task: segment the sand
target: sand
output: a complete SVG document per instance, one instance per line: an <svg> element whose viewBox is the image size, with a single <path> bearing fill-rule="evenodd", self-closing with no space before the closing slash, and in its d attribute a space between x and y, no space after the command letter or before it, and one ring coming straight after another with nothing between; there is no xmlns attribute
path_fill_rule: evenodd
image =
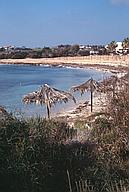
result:
<svg viewBox="0 0 129 192"><path fill-rule="evenodd" d="M5 64L33 64L37 65L42 64L47 64L56 66L59 65L69 66L80 67L93 67L109 68L110 66L110 69L119 69L121 70L129 67L129 55L121 56L118 55L114 56L101 56L95 55L97 56L86 56L66 57L48 58L30 59L32 58L20 59L0 59L0 63Z"/></svg>
<svg viewBox="0 0 129 192"><path fill-rule="evenodd" d="M112 72L118 73L127 72L127 71L129 67L129 55L123 56L115 55L117 56L100 56L96 55L96 56L73 57L66 57L50 58L30 59L32 58L20 59L1 59L0 62L2 64L28 64L39 65L41 64L46 65L46 64L54 66L60 66L79 67L84 68L86 67L91 68L95 68L101 70L108 70ZM58 117L66 120L71 123L75 121L77 119L84 119L93 114L94 113L104 111L106 101L104 95L100 98L99 94L98 96L95 96L94 100L93 111L91 114L90 109L90 103L79 103L77 107L69 111L65 111L64 113L58 114Z"/></svg>
<svg viewBox="0 0 129 192"><path fill-rule="evenodd" d="M91 116L95 114L99 113L103 112L102 113L106 112L107 103L108 103L107 95L103 93L103 94L98 93L94 93L93 100L93 110L91 113L91 107L90 100L83 103L78 103L78 105L77 106L72 108L71 110L58 113L57 116L58 119L65 121L67 121L70 126L73 126L74 124L77 120L80 121L84 121L86 120Z"/></svg>

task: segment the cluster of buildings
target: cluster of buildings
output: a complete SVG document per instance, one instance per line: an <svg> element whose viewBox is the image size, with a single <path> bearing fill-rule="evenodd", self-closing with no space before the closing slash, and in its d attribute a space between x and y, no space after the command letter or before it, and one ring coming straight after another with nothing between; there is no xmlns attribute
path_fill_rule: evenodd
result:
<svg viewBox="0 0 129 192"><path fill-rule="evenodd" d="M123 48L122 43L123 42L116 42L116 46L117 45L115 49L116 53L119 54L124 54L128 53L128 48Z"/></svg>
<svg viewBox="0 0 129 192"><path fill-rule="evenodd" d="M80 45L79 48L80 51L85 51L89 52L89 55L101 55L106 53L106 49L105 46L101 45Z"/></svg>
<svg viewBox="0 0 129 192"><path fill-rule="evenodd" d="M18 47L10 45L8 45L0 47L0 51L4 52L8 52L8 53L13 52L17 52L20 51L18 52L22 51L20 52L25 51L29 51L33 49L29 48L28 48L24 46L20 47Z"/></svg>
<svg viewBox="0 0 129 192"><path fill-rule="evenodd" d="M52 48L46 47L49 48L49 52L51 50L56 50L57 52L63 49L61 48L63 47L65 49L69 47L73 47L78 46L78 50L77 50L79 55L85 56L86 55L103 55L112 53L113 52L109 52L108 47L108 45L104 46L105 45L59 45L59 46ZM35 51L39 49L37 49L28 48L24 46L20 47L17 47L9 45L8 46L4 46L0 47L0 54L4 53L8 54L9 53L19 53L17 52L23 53L21 52L27 53L27 54ZM114 50L113 54L128 54L129 52L129 47L128 49L124 49L122 45L122 42L116 42L115 52ZM42 48L40 49L41 51L42 49Z"/></svg>
<svg viewBox="0 0 129 192"><path fill-rule="evenodd" d="M80 45L80 50L86 50L90 52L90 55L94 55L105 54L111 53L110 52L108 48L108 45L103 46L101 45L90 45L86 46L84 45ZM116 42L116 46L113 52L115 54L119 54L117 55L124 54L128 54L129 52L129 48L123 48L122 42Z"/></svg>

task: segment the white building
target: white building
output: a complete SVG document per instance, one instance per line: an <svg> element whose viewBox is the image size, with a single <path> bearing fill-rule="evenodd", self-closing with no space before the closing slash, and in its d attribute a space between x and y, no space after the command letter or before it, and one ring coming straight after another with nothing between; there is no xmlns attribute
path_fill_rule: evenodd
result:
<svg viewBox="0 0 129 192"><path fill-rule="evenodd" d="M124 50L122 46L122 42L116 42L117 47L115 48L115 52L118 54L122 54ZM105 48L108 49L108 45L106 45Z"/></svg>
<svg viewBox="0 0 129 192"><path fill-rule="evenodd" d="M123 49L122 42L116 42L117 45L116 49L116 53L123 53Z"/></svg>

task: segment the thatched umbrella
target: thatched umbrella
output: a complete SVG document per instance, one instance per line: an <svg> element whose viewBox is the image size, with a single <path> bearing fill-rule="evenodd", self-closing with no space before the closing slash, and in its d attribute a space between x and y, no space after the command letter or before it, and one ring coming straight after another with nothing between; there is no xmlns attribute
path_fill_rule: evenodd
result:
<svg viewBox="0 0 129 192"><path fill-rule="evenodd" d="M39 105L45 104L47 108L47 114L49 119L50 117L50 110L52 106L53 105L54 105L58 102L63 102L65 103L69 101L69 100L73 100L75 103L76 101L75 99L70 93L66 92L53 88L46 84L44 84L39 91L38 91L31 93L30 93L23 98L23 102L28 104L32 103L41 104Z"/></svg>
<svg viewBox="0 0 129 192"><path fill-rule="evenodd" d="M95 90L99 90L99 83L96 81L92 79L94 78L90 78L89 80L82 84L77 86L74 86L70 89L75 92L77 91L81 92L81 95L85 93L83 92L90 91L91 95L91 113L93 110L93 93Z"/></svg>

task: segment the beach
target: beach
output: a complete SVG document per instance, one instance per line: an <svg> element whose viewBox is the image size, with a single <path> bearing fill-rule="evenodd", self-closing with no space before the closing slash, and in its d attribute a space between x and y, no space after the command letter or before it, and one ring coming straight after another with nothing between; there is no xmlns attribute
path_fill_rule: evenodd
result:
<svg viewBox="0 0 129 192"><path fill-rule="evenodd" d="M67 123L71 126L73 126L76 121L88 121L86 120L95 115L96 113L96 116L99 112L100 114L106 112L106 108L109 100L108 99L106 94L98 93L95 92L93 98L93 110L91 113L91 104L90 100L86 100L85 102L81 102L75 107L71 108L71 110L66 111L58 113L56 116L52 116L55 118L56 117L60 120L67 121Z"/></svg>
<svg viewBox="0 0 129 192"><path fill-rule="evenodd" d="M46 65L62 67L62 66L69 67L89 68L94 68L100 70L107 70L116 74L123 73L127 72L129 65L129 56L100 56L94 55L96 56L75 57L66 57L50 58L30 59L31 58L21 59L4 59L0 60L0 63L3 64L23 64L42 65ZM88 116L91 115L90 108L90 103L87 104L83 103L79 103L79 105L72 109L68 111L64 111L63 113L59 113L58 115L59 119L60 117L62 118L66 117L67 121L73 122L76 119L84 119ZM94 99L94 109L93 113L98 112L99 112L105 108L105 103L103 106L104 101L105 100L101 98L100 100L99 95L96 95Z"/></svg>
<svg viewBox="0 0 129 192"><path fill-rule="evenodd" d="M65 57L47 58L42 58L34 59L30 58L20 59L0 59L0 63L5 64L29 64L40 65L40 64L56 66L59 65L78 67L92 67L104 69L117 70L127 70L129 66L129 55L122 55L124 56L116 55L112 55L114 56L108 55L93 55L89 56L83 56L69 57Z"/></svg>

